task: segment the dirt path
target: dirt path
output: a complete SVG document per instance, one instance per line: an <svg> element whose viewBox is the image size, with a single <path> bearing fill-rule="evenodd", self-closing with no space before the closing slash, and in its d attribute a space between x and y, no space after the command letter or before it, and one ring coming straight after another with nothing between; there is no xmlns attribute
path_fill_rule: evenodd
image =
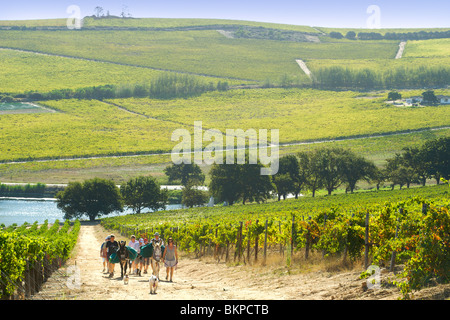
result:
<svg viewBox="0 0 450 320"><path fill-rule="evenodd" d="M312 78L312 74L311 72L304 61L299 59L296 59L296 61L299 66L310 79Z"/></svg>
<svg viewBox="0 0 450 320"><path fill-rule="evenodd" d="M75 257L69 260L61 271L56 272L50 279L48 283L34 299L119 300L156 300L165 299L188 300L226 300L237 299L244 300L321 299L397 299L400 295L395 287L365 290L366 280L358 279L361 270L333 273L321 271L289 275L286 268L253 266L229 266L209 260L193 259L181 255L178 268L174 273L173 283L165 281L165 270L162 268L160 275L161 279L157 294L153 295L149 293L148 273L141 276L130 275L129 284L125 285L120 277L120 266L116 265L114 278L110 279L102 271L102 265L99 255L100 244L108 233L98 224L87 224L82 225L75 253ZM445 287L431 292L428 296L439 295L448 296L450 292L450 284ZM57 290L58 295L49 295ZM383 279L390 275L382 274ZM118 240L127 240L117 236ZM79 272L77 277L73 270Z"/></svg>
<svg viewBox="0 0 450 320"><path fill-rule="evenodd" d="M399 49L396 55L395 59L401 59L403 55L404 50L406 45L406 41L401 41L399 45Z"/></svg>

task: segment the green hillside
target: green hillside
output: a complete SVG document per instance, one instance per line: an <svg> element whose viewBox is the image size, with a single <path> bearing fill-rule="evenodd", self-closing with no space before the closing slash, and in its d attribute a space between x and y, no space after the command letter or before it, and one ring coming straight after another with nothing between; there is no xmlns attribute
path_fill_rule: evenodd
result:
<svg viewBox="0 0 450 320"><path fill-rule="evenodd" d="M399 40L352 40L331 38L329 32L344 32L349 30L232 20L198 19L122 19L118 18L100 19L86 16L82 30L68 30L64 19L15 21L0 21L0 101L31 101L46 107L45 112L20 110L0 113L0 161L28 160L26 164L0 164L0 179L14 179L13 175L25 178L46 170L57 170L56 176L60 177L63 169L102 167L102 175L108 175L108 166L131 171L136 164L161 166L171 160L166 156L141 157L134 159L116 158L103 162L94 159L59 163L36 163L35 159L44 159L169 152L175 143L170 141L171 132L177 128L192 129L193 121L202 121L204 128L280 129L280 143L289 143L400 132L448 126L448 105L402 108L386 104L387 90L399 90L404 96L421 95L425 87L432 87L437 94L449 95L447 87L450 82L448 39L408 40L402 59L396 59ZM373 141L360 140L351 146L380 163L404 145L432 139L431 135L421 135L419 140L391 137L388 146L373 146ZM346 69L361 85L360 75L367 75L364 89L352 83L322 90L322 84L317 76L331 68ZM184 82L201 83L209 88L198 93L183 95L180 83L170 84L170 77L181 74L189 76ZM155 97L151 87L161 82L179 97ZM390 32L442 32L449 29L406 29L402 30L375 30L384 35ZM305 146L283 146L281 153L297 152ZM296 60L303 60L312 73L311 78L302 70ZM109 93L101 96L83 94L95 90ZM448 136L448 129L438 134ZM161 174L162 168L158 167L155 174ZM143 89L138 96L136 88Z"/></svg>

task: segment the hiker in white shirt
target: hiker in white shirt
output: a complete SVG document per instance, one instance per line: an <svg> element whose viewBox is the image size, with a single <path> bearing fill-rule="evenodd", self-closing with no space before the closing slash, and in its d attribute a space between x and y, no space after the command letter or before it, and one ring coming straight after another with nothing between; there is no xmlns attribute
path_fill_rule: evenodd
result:
<svg viewBox="0 0 450 320"><path fill-rule="evenodd" d="M140 247L139 243L136 239L135 235L132 235L131 237L131 241L129 242L129 246L137 251L138 255L140 252ZM134 260L133 261L131 267L131 271L132 269L134 273L137 273L137 264L139 263L139 259L137 258Z"/></svg>

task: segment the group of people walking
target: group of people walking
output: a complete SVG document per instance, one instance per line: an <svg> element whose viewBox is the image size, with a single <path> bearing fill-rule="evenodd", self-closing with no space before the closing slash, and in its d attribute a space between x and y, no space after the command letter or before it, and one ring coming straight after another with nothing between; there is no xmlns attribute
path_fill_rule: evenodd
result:
<svg viewBox="0 0 450 320"><path fill-rule="evenodd" d="M147 238L141 238L137 240L135 235L132 235L130 240L128 246L134 249L138 253L137 258L130 262L130 266L131 274L141 275L142 270L144 274L148 274L148 266L151 265L149 257L144 257L140 255L141 247L149 243ZM118 242L115 240L115 236L112 234L106 237L100 248L100 257L102 258L103 266L103 273L108 273L113 276L114 270L114 265L116 264L110 262L110 256L118 250L119 246ZM162 261L164 262L166 269L166 280L172 281L174 268L178 265L178 253L172 237L169 237L165 246L162 256ZM160 243L161 247L164 246L164 241L160 238L159 233L156 232L153 239L149 240L153 244Z"/></svg>

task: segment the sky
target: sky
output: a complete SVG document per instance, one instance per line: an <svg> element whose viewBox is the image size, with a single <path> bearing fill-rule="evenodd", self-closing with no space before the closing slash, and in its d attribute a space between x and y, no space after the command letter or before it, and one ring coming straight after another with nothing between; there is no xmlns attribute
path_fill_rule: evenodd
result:
<svg viewBox="0 0 450 320"><path fill-rule="evenodd" d="M109 10L111 15L119 15L123 8L134 17L181 18L203 18L244 20L314 26L331 27L370 28L417 28L450 27L450 0L430 0L426 1L410 0L348 0L344 1L330 0L193 0L16 0L12 1L0 0L0 20L48 19L53 18L68 18L67 8L72 5L78 6L81 11L81 16L93 15L95 6L101 6L105 11Z"/></svg>

